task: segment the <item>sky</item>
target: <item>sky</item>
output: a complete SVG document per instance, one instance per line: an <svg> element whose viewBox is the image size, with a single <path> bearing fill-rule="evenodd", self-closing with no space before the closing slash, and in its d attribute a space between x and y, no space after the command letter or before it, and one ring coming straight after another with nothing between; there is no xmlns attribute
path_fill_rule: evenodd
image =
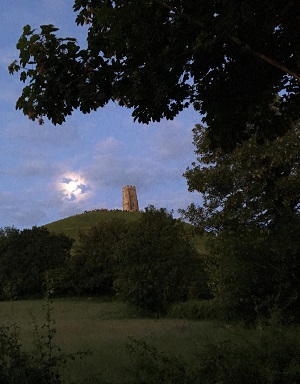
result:
<svg viewBox="0 0 300 384"><path fill-rule="evenodd" d="M201 198L199 194L188 192L187 181L182 175L195 159L192 130L196 123L200 123L201 117L192 108L184 110L172 121L163 120L159 123L141 124L133 122L130 110L111 103L95 112L85 115L76 110L61 126L55 126L46 119L43 126L29 120L22 112L15 109L15 103L21 92L23 83L19 82L19 75L9 75L7 67L18 55L16 44L26 23L37 29L44 24L54 24L59 30L60 37L76 37L79 43L85 45L86 27L76 27L72 0L0 0L1 17L0 28L0 160L0 228L15 226L20 229L43 225L70 216L94 209L122 209L122 187L129 185L136 186L140 209L153 205L158 208L163 207L174 211L174 216L178 216L177 209L186 208L191 202L200 203Z"/></svg>

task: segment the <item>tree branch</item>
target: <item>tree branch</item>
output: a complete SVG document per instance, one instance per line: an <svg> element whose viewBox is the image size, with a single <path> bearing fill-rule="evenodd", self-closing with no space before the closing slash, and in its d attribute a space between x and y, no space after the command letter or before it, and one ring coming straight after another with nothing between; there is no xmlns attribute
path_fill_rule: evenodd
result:
<svg viewBox="0 0 300 384"><path fill-rule="evenodd" d="M234 36L228 35L228 39L245 50L263 61L288 74L296 79L300 82L300 73L295 72L289 69L289 68L268 56L262 53L255 50L251 46ZM190 22L204 28L205 24L199 21L184 13L180 15ZM168 4L163 0L152 0L162 6L175 13L177 8L174 8Z"/></svg>
<svg viewBox="0 0 300 384"><path fill-rule="evenodd" d="M266 62L280 70L290 75L296 79L300 82L300 74L297 73L291 70L287 67L281 64L275 60L262 53L255 50L247 44L243 43L241 40L233 36L228 35L230 36L227 37L234 43L242 47L248 52L262 60Z"/></svg>

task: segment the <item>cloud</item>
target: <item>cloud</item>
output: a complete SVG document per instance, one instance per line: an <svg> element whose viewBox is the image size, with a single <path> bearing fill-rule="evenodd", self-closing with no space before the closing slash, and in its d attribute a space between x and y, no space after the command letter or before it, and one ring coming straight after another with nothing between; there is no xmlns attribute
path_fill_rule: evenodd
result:
<svg viewBox="0 0 300 384"><path fill-rule="evenodd" d="M159 160L163 162L177 161L183 161L189 157L193 154L194 148L192 143L193 139L191 127L187 127L184 123L179 120L175 122L169 122L161 128L155 132L150 141L149 146L151 152L151 156L155 156Z"/></svg>
<svg viewBox="0 0 300 384"><path fill-rule="evenodd" d="M19 165L17 169L9 169L6 173L16 177L25 179L30 178L34 178L47 179L51 178L59 173L58 166L49 162L44 159L40 160L26 160L21 164Z"/></svg>
<svg viewBox="0 0 300 384"><path fill-rule="evenodd" d="M95 145L94 150L93 150L95 154L101 154L99 155L106 154L117 154L122 148L122 143L113 137L111 136L110 136L105 139L100 141Z"/></svg>
<svg viewBox="0 0 300 384"><path fill-rule="evenodd" d="M65 124L62 126L55 126L49 123L45 123L45 125L41 126L36 122L32 122L25 118L24 118L16 125L14 121L9 122L4 132L4 137L10 140L14 140L14 143L20 143L38 146L41 147L53 147L55 148L68 147L73 144L78 145L81 140L77 128L69 124Z"/></svg>
<svg viewBox="0 0 300 384"><path fill-rule="evenodd" d="M0 193L0 222L5 224L5 226L16 226L17 228L21 228L25 227L32 226L32 223L37 223L43 221L46 217L46 213L39 207L35 206L34 208L29 204L27 204L30 200L26 198L26 193L16 194L9 192L4 191Z"/></svg>

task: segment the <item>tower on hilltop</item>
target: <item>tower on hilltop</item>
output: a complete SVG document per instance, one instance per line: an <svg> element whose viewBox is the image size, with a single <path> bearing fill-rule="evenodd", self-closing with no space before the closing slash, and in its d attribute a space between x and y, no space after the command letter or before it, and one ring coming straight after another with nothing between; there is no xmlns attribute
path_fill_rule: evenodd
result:
<svg viewBox="0 0 300 384"><path fill-rule="evenodd" d="M123 211L128 211L132 212L135 211L139 211L138 202L136 191L136 187L127 185L128 186L123 187L122 192L122 201Z"/></svg>

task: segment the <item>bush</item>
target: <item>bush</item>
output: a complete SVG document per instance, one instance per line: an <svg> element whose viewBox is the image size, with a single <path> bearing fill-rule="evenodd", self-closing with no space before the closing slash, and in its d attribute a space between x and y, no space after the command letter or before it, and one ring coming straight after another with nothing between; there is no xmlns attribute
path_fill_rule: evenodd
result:
<svg viewBox="0 0 300 384"><path fill-rule="evenodd" d="M165 313L169 305L177 301L183 301L188 299L191 291L195 291L195 287L198 286L197 296L207 296L207 287L205 275L198 255L182 222L178 220L173 219L172 214L163 209L156 209L152 207L148 207L139 220L129 224L127 233L120 241L116 250L116 257L119 265L115 287L118 293L131 303L151 313ZM194 283L197 278L198 285Z"/></svg>
<svg viewBox="0 0 300 384"><path fill-rule="evenodd" d="M74 253L69 264L69 271L66 272L65 283L71 293L81 294L85 293L91 295L107 294L112 292L115 273L117 263L115 257L115 249L127 230L126 221L115 219L105 222L101 222L92 228L87 232L83 232L79 234L79 239L74 248Z"/></svg>
<svg viewBox="0 0 300 384"><path fill-rule="evenodd" d="M255 322L258 316L267 317L275 310L280 311L287 322L300 322L300 298L299 294L300 288L300 249L299 245L300 231L300 219L291 218L282 218L282 222L277 227L261 229L254 226L238 226L233 230L222 230L211 242L211 254L207 256L207 262L210 278L210 284L216 299L223 308L223 315L231 319L241 319L248 322Z"/></svg>
<svg viewBox="0 0 300 384"><path fill-rule="evenodd" d="M300 348L299 339L300 335L299 328L283 328L279 326L273 326L263 330L255 330L248 336L233 334L228 338L212 343L203 344L190 361L186 361L179 357L161 352L143 342L134 340L130 343L129 348L132 360L132 384L151 384L155 383L166 384L208 384L215 383L230 384L234 383L253 384L291 384L300 382Z"/></svg>
<svg viewBox="0 0 300 384"><path fill-rule="evenodd" d="M42 296L47 288L46 280L47 272L51 269L64 266L70 257L70 250L72 246L73 240L62 234L52 234L45 228L34 227L31 229L25 229L21 231L14 228L10 228L0 229L0 298L3 300L11 300L35 296Z"/></svg>

